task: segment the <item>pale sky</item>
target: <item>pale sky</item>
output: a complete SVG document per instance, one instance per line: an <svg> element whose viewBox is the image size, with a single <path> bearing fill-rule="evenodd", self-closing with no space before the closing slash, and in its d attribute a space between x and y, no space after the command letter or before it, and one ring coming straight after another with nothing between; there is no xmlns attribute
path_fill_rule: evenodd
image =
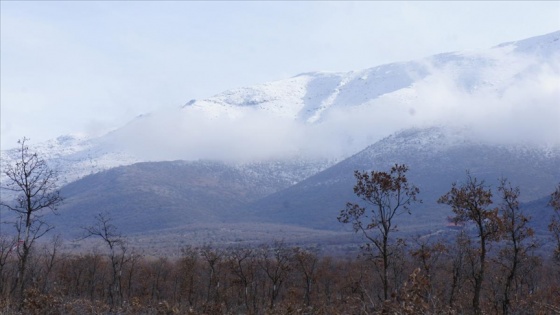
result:
<svg viewBox="0 0 560 315"><path fill-rule="evenodd" d="M344 72L368 68L391 62L413 60L443 52L485 49L504 42L519 40L560 30L560 1L516 1L420 2L295 2L248 2L114 1L1 1L1 36L0 40L1 76L1 145L3 149L13 147L19 138L27 136L35 143L66 134L99 134L122 125L140 114L180 106L192 99L202 99L229 89L283 79L308 71L331 71Z"/></svg>

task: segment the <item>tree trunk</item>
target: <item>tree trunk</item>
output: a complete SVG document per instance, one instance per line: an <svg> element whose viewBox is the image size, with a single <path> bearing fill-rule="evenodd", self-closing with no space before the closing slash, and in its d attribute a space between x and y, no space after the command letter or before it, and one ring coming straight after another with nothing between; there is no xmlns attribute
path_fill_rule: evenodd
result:
<svg viewBox="0 0 560 315"><path fill-rule="evenodd" d="M387 245L388 239L386 235L384 235L383 238L383 254L382 252L383 260L383 277L382 282L383 280L384 300L388 300L388 247L388 243Z"/></svg>
<svg viewBox="0 0 560 315"><path fill-rule="evenodd" d="M475 275L475 282L473 302L473 309L476 314L481 314L480 301L480 296L482 287L482 283L484 278L485 267L486 245L486 239L483 235L481 238L481 250L479 258L480 258L480 269Z"/></svg>

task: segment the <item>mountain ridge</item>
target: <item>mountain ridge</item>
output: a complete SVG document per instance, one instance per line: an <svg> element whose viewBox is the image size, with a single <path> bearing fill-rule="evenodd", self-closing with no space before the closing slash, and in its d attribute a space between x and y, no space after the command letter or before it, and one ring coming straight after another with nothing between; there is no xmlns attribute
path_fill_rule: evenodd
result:
<svg viewBox="0 0 560 315"><path fill-rule="evenodd" d="M360 152L288 188L258 200L243 212L257 221L290 224L303 224L307 227L323 229L337 229L336 216L348 201L359 202L352 190L355 183L353 176L354 171L388 171L393 164L406 164L409 168L409 181L420 188L419 196L425 203L414 206L429 214L427 218L411 217L432 229L439 226L429 223L438 222L441 229L446 223L446 219L451 213L449 209L436 203L437 199L450 189L452 183L464 180L467 171L495 189L498 179L502 177L508 178L513 185L520 186L522 193L519 201L528 202L549 196L560 179L560 149L539 151L522 147L488 145L467 140L464 136L465 130L450 130L449 128L431 127L424 129L413 129L394 134L369 146Z"/></svg>
<svg viewBox="0 0 560 315"><path fill-rule="evenodd" d="M422 98L422 86L438 79L433 77L435 71L447 73L468 91L474 92L481 89L496 90L507 88L520 72L530 71L539 65L536 61L516 62L518 54L530 55L550 65L557 65L560 48L560 31L498 45L487 50L443 53L418 60L381 65L357 71L341 72L308 72L286 79L226 91L203 100L194 100L172 112L169 116L180 116L163 128L157 127L166 124L165 119L157 120L162 114L157 112L137 117L124 126L100 137L80 139L62 146L42 149L43 153L52 156L51 160L64 171L72 162L64 162L75 157L82 163L86 158L96 162L95 171L142 161L214 159L211 155L216 155L216 150L207 150L200 154L187 154L204 145L194 140L188 140L198 129L204 132L210 128L221 128L220 124L231 123L232 127L223 129L225 134L232 130L237 122L245 124L264 118L264 126L278 119L286 120L278 124L278 128L303 129L292 134L274 139L294 142L307 134L314 134L310 142L326 141L318 134L350 123L353 117L347 117L345 121L340 121L350 107L353 114L361 117L389 112L387 116L401 115L406 123L385 131L371 132L355 142L360 143L346 148L336 158L340 159L357 152L373 142L401 129L424 124L413 117L421 115L425 110L418 108ZM173 154L146 154L135 144L128 144L135 135L142 137L156 150L168 149ZM239 134L235 141L242 137L253 146L264 145L265 140L251 141L252 134L258 133L261 126L257 124L254 129ZM165 137L178 137L173 146L185 146L184 150L175 150L169 145L159 148L155 142L168 142ZM344 138L360 138L360 129L340 136L337 145L344 146ZM300 154L308 144L304 142L295 145L287 155ZM221 135L208 135L210 144L217 148L226 143L215 140ZM207 122L208 128L195 123L201 119L210 120L221 118L220 123L214 124ZM71 177L68 182L92 172L91 167L89 171L82 171ZM8 150L2 150L2 160L10 160ZM317 126L312 130L298 125L300 124ZM157 129L171 129L166 133L158 133ZM362 129L366 122L358 122ZM54 155L46 151L58 150ZM326 149L322 154L333 154ZM282 150L291 149L287 144ZM151 135L143 130L152 130Z"/></svg>
<svg viewBox="0 0 560 315"><path fill-rule="evenodd" d="M502 44L484 51L443 53L420 60L382 65L362 70L342 73L312 72L277 81L225 91L205 100L192 100L175 110L138 116L124 126L97 138L63 136L34 146L50 165L61 172L63 189L68 195L68 204L63 208L58 225L73 229L99 211L110 211L127 233L178 231L187 225L216 224L278 224L284 227L337 231L344 229L336 220L337 211L353 198L353 171L358 170L386 170L395 163L410 164L410 178L417 181L430 201L414 219L418 229L444 229L449 211L433 202L454 182L463 179L466 169L490 183L503 175L522 187L524 202L542 199L560 178L560 113L558 104L560 68L560 31L528 39ZM16 150L2 150L2 165L14 161Z"/></svg>

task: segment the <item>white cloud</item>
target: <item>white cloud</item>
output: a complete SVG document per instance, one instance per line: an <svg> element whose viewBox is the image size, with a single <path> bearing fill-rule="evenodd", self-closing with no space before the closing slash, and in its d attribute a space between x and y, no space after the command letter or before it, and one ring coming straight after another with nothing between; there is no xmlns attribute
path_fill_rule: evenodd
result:
<svg viewBox="0 0 560 315"><path fill-rule="evenodd" d="M432 76L416 85L415 89L418 93L415 108L415 119L418 124L437 123L455 126L470 126L478 139L501 143L529 143L543 145L560 145L560 53L545 63L540 63L527 57L519 56L514 58L501 56L497 61L509 65L498 69L508 69L513 73L480 73L480 81L473 82L474 86L466 87L461 84L465 80L449 69L435 72ZM520 75L513 75L517 70L521 70Z"/></svg>
<svg viewBox="0 0 560 315"><path fill-rule="evenodd" d="M179 111L175 109L157 112L143 119L139 119L110 136L112 145L148 159L156 160L165 159L202 159L239 160L277 158L296 155L315 157L346 157L399 130L412 127L424 127L433 125L470 126L476 139L496 143L527 143L543 145L560 145L560 54L545 62L517 54L509 54L510 48L505 47L491 52L491 60L473 53L458 63L451 63L444 67L427 64L432 74L414 83L411 87L387 94L362 105L353 107L335 107L326 111L319 123L309 124L249 106L241 107L228 107L228 111L211 111L204 107L192 106ZM229 97L241 102L234 94ZM215 106L209 101L206 106Z"/></svg>
<svg viewBox="0 0 560 315"><path fill-rule="evenodd" d="M226 160L261 159L280 157L294 153L301 147L302 129L292 120L257 111L251 108L244 108L235 118L225 115L210 118L205 112L193 110L179 114L175 111L167 111L156 113L145 119L140 119L109 136L111 144L119 149L123 149L148 159L222 159Z"/></svg>
<svg viewBox="0 0 560 315"><path fill-rule="evenodd" d="M553 31L560 28L557 12L560 6L557 2L236 2L34 2L2 2L1 19L1 103L2 147L25 134L39 142L66 133L85 132L95 125L118 127L139 114L181 105L192 98L204 98L228 89L281 79L298 73L316 70L345 71L370 67L384 63L413 59L444 51L485 48L505 41L516 40Z"/></svg>

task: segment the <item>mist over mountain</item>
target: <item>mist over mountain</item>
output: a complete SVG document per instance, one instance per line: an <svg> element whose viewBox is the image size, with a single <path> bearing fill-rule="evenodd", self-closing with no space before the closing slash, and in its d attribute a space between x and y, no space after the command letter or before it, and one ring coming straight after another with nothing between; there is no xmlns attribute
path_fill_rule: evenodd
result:
<svg viewBox="0 0 560 315"><path fill-rule="evenodd" d="M329 73L323 72L305 73L288 79L227 91L205 100L192 100L180 109L143 116L106 137L107 143L148 159L222 159L249 160L283 156L328 157L342 158L350 156L372 143L402 129L435 125L469 126L476 138L495 143L530 143L542 145L560 145L559 109L558 105L560 68L560 31L551 34L516 42L502 44L486 51L446 53L415 61L383 65L364 70L345 73Z"/></svg>
<svg viewBox="0 0 560 315"><path fill-rule="evenodd" d="M353 200L354 170L387 170L396 163L407 163L410 168L410 180L420 188L424 204L418 205L414 215L402 219L411 230L424 231L444 229L450 210L434 202L455 182L464 179L466 169L495 187L497 179L503 176L522 189L521 199L536 211L560 180L560 36L559 32L499 45L483 51L445 53L414 61L382 65L363 70L344 73L313 72L278 81L226 91L208 99L189 101L179 108L141 115L120 128L97 138L65 136L32 146L60 173L66 202L60 209L60 216L47 217L68 235L73 235L98 212L109 212L125 233L158 233L162 231L185 231L187 225L193 226L231 224L244 227L273 226L284 233L322 230L337 231L344 229L335 218L346 202ZM17 150L1 151L3 165L17 160ZM3 198L14 197L3 192Z"/></svg>
<svg viewBox="0 0 560 315"><path fill-rule="evenodd" d="M124 126L98 138L89 138L66 136L52 142L43 151L59 160L83 161L89 159L98 170L141 161L178 160L195 160L200 159L249 161L284 157L335 158L340 160L397 131L412 127L426 127L434 125L469 126L478 139L500 143L535 143L541 145L556 145L560 143L559 108L558 104L560 80L560 31L549 34L504 44L482 51L444 53L419 60L377 66L372 68L344 73L313 72L278 81L226 91L208 99L190 101L180 108L141 115ZM6 150L2 153L5 160L9 155Z"/></svg>

